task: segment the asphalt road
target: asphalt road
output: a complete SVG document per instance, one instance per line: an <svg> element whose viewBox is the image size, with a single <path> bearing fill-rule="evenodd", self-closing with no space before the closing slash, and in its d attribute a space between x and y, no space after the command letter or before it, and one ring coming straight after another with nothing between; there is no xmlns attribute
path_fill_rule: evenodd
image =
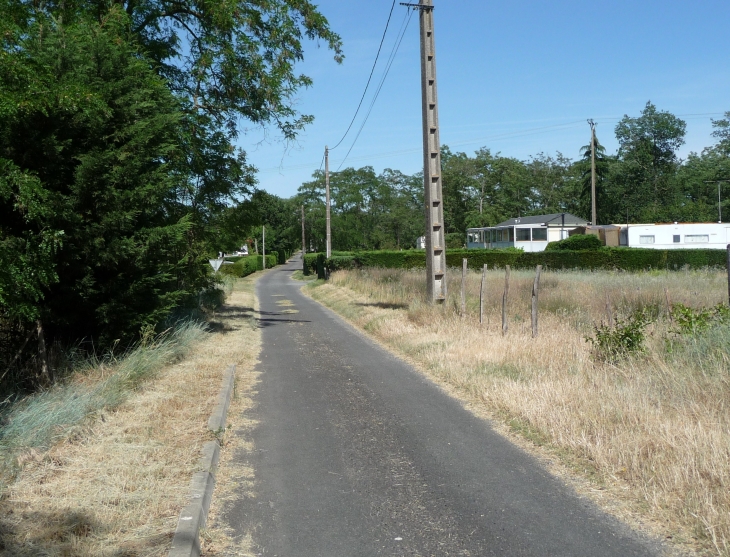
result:
<svg viewBox="0 0 730 557"><path fill-rule="evenodd" d="M257 422L252 434L255 449L237 458L255 470L255 497L241 496L224 518L239 535L251 533L256 555L287 557L455 556L564 556L621 557L661 555L660 544L639 536L577 495L546 471L533 458L492 431L488 423L477 418L423 376L364 337L330 311L300 294L301 283L290 279L291 272L302 265L298 261L276 269L258 283L263 346L259 368L261 376L250 417Z"/></svg>

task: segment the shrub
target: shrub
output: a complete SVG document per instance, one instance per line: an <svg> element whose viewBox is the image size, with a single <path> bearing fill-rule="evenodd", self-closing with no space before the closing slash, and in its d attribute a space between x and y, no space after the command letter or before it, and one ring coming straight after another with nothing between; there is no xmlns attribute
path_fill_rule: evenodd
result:
<svg viewBox="0 0 730 557"><path fill-rule="evenodd" d="M727 323L730 319L730 308L724 304L719 304L713 308L706 308L704 307L695 309L678 303L673 305L671 313L673 321L676 326L674 333L695 335L706 330L713 325Z"/></svg>
<svg viewBox="0 0 730 557"><path fill-rule="evenodd" d="M618 319L613 327L603 324L594 326L594 337L586 337L586 341L593 343L595 355L602 360L612 362L631 354L644 351L645 332L646 326L652 321L645 311L637 310L626 319Z"/></svg>
<svg viewBox="0 0 730 557"><path fill-rule="evenodd" d="M466 245L466 233L454 232L456 233L449 233L445 234L445 241L447 249L463 249Z"/></svg>
<svg viewBox="0 0 730 557"><path fill-rule="evenodd" d="M562 240L548 243L545 251L566 251L597 250L603 247L601 240L597 236L589 234L577 234Z"/></svg>
<svg viewBox="0 0 730 557"><path fill-rule="evenodd" d="M327 279L327 260L325 254L319 253L316 259L317 279Z"/></svg>

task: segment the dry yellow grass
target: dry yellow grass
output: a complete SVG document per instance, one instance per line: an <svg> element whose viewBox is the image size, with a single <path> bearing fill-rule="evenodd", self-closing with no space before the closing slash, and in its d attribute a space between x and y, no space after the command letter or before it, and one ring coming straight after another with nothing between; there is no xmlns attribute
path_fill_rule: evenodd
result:
<svg viewBox="0 0 730 557"><path fill-rule="evenodd" d="M449 273L450 296L444 306L434 307L424 302L425 278L422 271L368 270L338 272L324 285L307 291L413 362L481 413L491 416L527 441L538 451L562 462L564 473L583 476L583 491L594 496L608 509L635 524L642 522L684 547L708 554L730 556L730 367L728 326L708 333L707 338L677 340L669 353L665 339L677 337L667 332L665 287L672 302L698 307L719 304L727 295L725 274L713 271L645 274L613 273L544 273L540 293L540 336L532 340L529 307L533 273L512 272L509 312L510 328L507 337L501 334L501 298L504 282L504 271L489 271L487 279L487 324L479 326L478 297L481 274L469 273L467 283L467 317L459 316L461 273ZM607 304L621 317L640 307L657 319L649 328L648 352L613 365L594 360L586 336L591 335L594 324L608 320Z"/></svg>
<svg viewBox="0 0 730 557"><path fill-rule="evenodd" d="M163 556L168 552L180 510L187 502L190 481L199 459L201 446L211 438L206 426L220 388L223 371L230 364L238 364L237 390L244 393L252 379L247 372L253 368L260 345L253 315L253 276L237 283L225 306L215 318L218 326L201 341L184 361L166 368L114 411L100 413L94 420L89 420L69 438L46 452L28 452L21 456L22 471L9 487L0 505L1 554L11 556Z"/></svg>

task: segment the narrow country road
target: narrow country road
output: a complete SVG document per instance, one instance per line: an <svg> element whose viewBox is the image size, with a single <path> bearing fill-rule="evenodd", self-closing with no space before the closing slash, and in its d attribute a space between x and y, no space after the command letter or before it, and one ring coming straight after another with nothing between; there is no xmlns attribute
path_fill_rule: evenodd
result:
<svg viewBox="0 0 730 557"><path fill-rule="evenodd" d="M661 555L660 545L638 536L576 495L544 470L534 459L492 431L487 423L468 413L461 405L406 364L384 351L333 314L300 293L301 283L290 279L291 272L302 267L300 260L274 270L259 281L260 325L263 329L263 348L259 368L261 379L250 416L257 423L252 432L254 450L240 458L255 471L254 497L241 496L224 518L238 534L251 533L256 555L286 557L456 556L617 557Z"/></svg>

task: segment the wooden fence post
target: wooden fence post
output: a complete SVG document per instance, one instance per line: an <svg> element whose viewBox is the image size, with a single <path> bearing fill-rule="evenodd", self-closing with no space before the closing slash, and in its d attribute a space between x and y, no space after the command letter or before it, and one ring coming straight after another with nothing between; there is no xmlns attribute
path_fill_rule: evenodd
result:
<svg viewBox="0 0 730 557"><path fill-rule="evenodd" d="M667 308L667 315L670 322L673 326L673 317L672 306L668 290L668 289L665 285L664 289L665 297Z"/></svg>
<svg viewBox="0 0 730 557"><path fill-rule="evenodd" d="M505 286L502 301L502 332L503 336L507 334L508 329L507 312L507 305L509 289L510 266L506 265L505 268L506 273L505 276Z"/></svg>
<svg viewBox="0 0 730 557"><path fill-rule="evenodd" d="M484 264L483 269L481 281L480 294L480 324L483 324L484 320L484 298L486 277L486 273L488 268L488 264Z"/></svg>
<svg viewBox="0 0 730 557"><path fill-rule="evenodd" d="M538 295L540 276L541 275L542 265L538 265L536 269L536 275L533 286L532 293L532 305L531 309L532 325L532 338L536 338L538 335Z"/></svg>
<svg viewBox="0 0 730 557"><path fill-rule="evenodd" d="M463 258L462 263L462 270L461 293L461 316L463 319L466 315L466 282L467 268L468 262L466 258Z"/></svg>
<svg viewBox="0 0 730 557"><path fill-rule="evenodd" d="M727 264L728 284L728 302L730 305L730 244L728 244L727 247Z"/></svg>
<svg viewBox="0 0 730 557"><path fill-rule="evenodd" d="M606 309L608 321L608 325L610 329L614 329L614 324L613 313L610 299L608 293L606 293Z"/></svg>

